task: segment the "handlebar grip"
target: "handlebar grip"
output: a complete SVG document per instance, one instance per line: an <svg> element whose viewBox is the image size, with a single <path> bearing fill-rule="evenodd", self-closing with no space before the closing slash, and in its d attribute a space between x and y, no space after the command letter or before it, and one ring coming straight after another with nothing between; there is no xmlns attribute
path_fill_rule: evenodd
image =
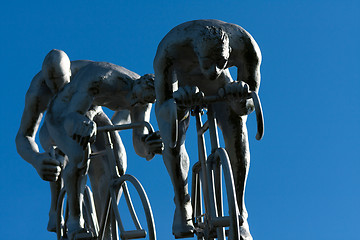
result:
<svg viewBox="0 0 360 240"><path fill-rule="evenodd" d="M264 124L263 113L261 103L259 97L257 93L253 91L249 91L248 96L245 98L249 99L253 99L255 109L257 124L257 131L256 138L257 140L261 140L264 134ZM225 101L226 99L227 98L222 96L216 95L212 96L204 96L202 100L200 106L204 106L208 104L216 102Z"/></svg>
<svg viewBox="0 0 360 240"><path fill-rule="evenodd" d="M247 98L252 98L254 103L255 110L257 123L257 131L256 138L257 140L261 140L264 134L264 122L262 108L260 100L258 94L254 91L249 91L249 96L248 94ZM227 99L221 96L217 95L215 96L208 96L204 97L203 102L203 104L207 104L220 101L224 101Z"/></svg>
<svg viewBox="0 0 360 240"><path fill-rule="evenodd" d="M261 104L259 97L257 93L251 90L250 95L253 100L255 108L257 124L257 131L256 138L257 140L261 140L264 134L264 122L262 109Z"/></svg>
<svg viewBox="0 0 360 240"><path fill-rule="evenodd" d="M117 125L113 125L101 126L97 128L97 132L110 131L126 130L128 129L139 128L143 127L147 128L147 129L149 133L150 134L154 132L154 130L152 126L149 122L143 121L145 122L138 122L127 124Z"/></svg>

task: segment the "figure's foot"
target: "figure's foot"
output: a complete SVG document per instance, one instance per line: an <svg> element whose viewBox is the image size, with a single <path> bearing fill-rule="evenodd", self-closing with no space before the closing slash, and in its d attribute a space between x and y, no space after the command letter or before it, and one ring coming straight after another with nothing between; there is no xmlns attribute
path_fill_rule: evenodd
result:
<svg viewBox="0 0 360 240"><path fill-rule="evenodd" d="M56 232L57 218L57 212L55 211L50 211L49 214L49 219L47 227L47 230L50 232ZM63 217L61 217L61 221L63 225Z"/></svg>
<svg viewBox="0 0 360 240"><path fill-rule="evenodd" d="M193 225L187 224L183 224L185 225L179 226L173 230L173 234L175 237L175 239L184 238L192 238L194 235L194 229Z"/></svg>
<svg viewBox="0 0 360 240"><path fill-rule="evenodd" d="M86 229L82 228L83 229L78 229L74 231L70 232L68 232L68 239L71 240L94 240L96 237L92 232Z"/></svg>
<svg viewBox="0 0 360 240"><path fill-rule="evenodd" d="M251 235L249 230L249 226L247 221L244 221L240 227L240 230L241 240L253 240L252 236Z"/></svg>
<svg viewBox="0 0 360 240"><path fill-rule="evenodd" d="M85 228L84 227L84 220L81 218L69 216L69 217L66 223L68 231L67 236L68 236L68 240L92 240L96 237L94 233Z"/></svg>
<svg viewBox="0 0 360 240"><path fill-rule="evenodd" d="M194 235L194 228L192 220L192 208L190 198L188 194L185 198L186 200L184 205L182 206L176 206L172 230L173 230L173 235L177 238L186 238L193 237Z"/></svg>

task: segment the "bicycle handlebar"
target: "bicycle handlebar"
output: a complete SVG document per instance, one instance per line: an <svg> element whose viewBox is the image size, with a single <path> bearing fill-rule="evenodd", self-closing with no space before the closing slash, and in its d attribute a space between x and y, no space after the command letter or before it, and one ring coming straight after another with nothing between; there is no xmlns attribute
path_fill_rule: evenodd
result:
<svg viewBox="0 0 360 240"><path fill-rule="evenodd" d="M113 125L103 126L97 127L97 132L115 131L131 129L144 127L147 128L147 129L149 133L150 134L154 132L154 130L152 126L149 122L143 121L145 122L138 122L127 124L117 125Z"/></svg>
<svg viewBox="0 0 360 240"><path fill-rule="evenodd" d="M127 124L117 125L113 125L101 126L97 127L97 133L102 132L106 132L124 130L137 128L146 127L149 133L150 134L154 132L154 130L152 126L149 122L144 121L142 122L138 122ZM84 151L84 156L82 161L78 164L78 168L81 169L87 166L87 162L89 158L90 152L88 151L92 148L90 148L90 143L88 143L87 147Z"/></svg>
<svg viewBox="0 0 360 240"><path fill-rule="evenodd" d="M253 91L249 91L247 96L244 98L249 99L253 99L255 109L257 124L257 131L256 138L257 140L261 140L264 134L264 124L263 113L261 103L259 97L257 93ZM215 96L204 96L199 105L200 106L205 106L211 103L226 101L226 96L222 97L218 95L213 95Z"/></svg>

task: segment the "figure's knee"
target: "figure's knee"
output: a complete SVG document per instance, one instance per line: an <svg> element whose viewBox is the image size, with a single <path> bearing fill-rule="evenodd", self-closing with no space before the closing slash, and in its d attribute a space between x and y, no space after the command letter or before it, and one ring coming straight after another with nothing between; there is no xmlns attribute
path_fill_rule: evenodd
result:
<svg viewBox="0 0 360 240"><path fill-rule="evenodd" d="M125 174L125 173L127 169L127 155L125 150L122 144L118 146L120 147L118 148L116 148L115 154L115 158L116 164L118 168L119 174L121 175Z"/></svg>
<svg viewBox="0 0 360 240"><path fill-rule="evenodd" d="M165 144L164 147L162 154L165 162L169 162L168 161L177 163L184 160L188 161L188 155L184 143L178 145L174 148L172 148Z"/></svg>
<svg viewBox="0 0 360 240"><path fill-rule="evenodd" d="M68 156L68 161L64 169L63 170L63 177L66 182L67 177L68 178L71 177L75 177L81 174L78 173L81 171L80 164L81 166L84 161L87 161L87 159L84 159L84 153L82 152L80 152L76 154L71 155L73 156Z"/></svg>

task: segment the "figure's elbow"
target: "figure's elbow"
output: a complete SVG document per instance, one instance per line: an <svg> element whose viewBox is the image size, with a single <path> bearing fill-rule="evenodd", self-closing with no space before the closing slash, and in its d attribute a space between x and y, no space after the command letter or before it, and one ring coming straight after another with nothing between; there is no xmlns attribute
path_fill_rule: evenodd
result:
<svg viewBox="0 0 360 240"><path fill-rule="evenodd" d="M31 137L30 136L26 136L20 129L15 138L15 140L16 148L19 155L23 157L25 159L24 157L27 152L28 146L33 141Z"/></svg>
<svg viewBox="0 0 360 240"><path fill-rule="evenodd" d="M145 145L143 141L140 140L142 139L137 139L139 140L134 140L133 143L135 153L139 156L145 158L147 157L146 149Z"/></svg>
<svg viewBox="0 0 360 240"><path fill-rule="evenodd" d="M24 143L29 137L30 136L26 136L23 131L19 130L15 138L15 143L17 148L21 148L22 145L24 145Z"/></svg>
<svg viewBox="0 0 360 240"><path fill-rule="evenodd" d="M19 149L22 144L21 143L24 137L23 134L22 135L20 131L19 131L16 136L15 138L15 142L17 150L19 153Z"/></svg>

